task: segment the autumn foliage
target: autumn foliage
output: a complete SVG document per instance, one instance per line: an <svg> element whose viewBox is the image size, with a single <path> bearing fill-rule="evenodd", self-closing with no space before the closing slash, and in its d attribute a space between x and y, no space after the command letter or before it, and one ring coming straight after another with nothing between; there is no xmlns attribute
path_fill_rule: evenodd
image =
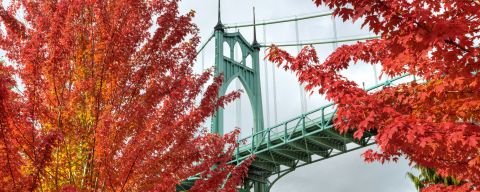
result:
<svg viewBox="0 0 480 192"><path fill-rule="evenodd" d="M210 86L206 84L211 77L211 71L198 75L194 74L191 67L194 61L198 42L197 29L191 22L194 12L181 15L178 11L178 0L131 1L121 0L76 0L42 1L12 0L9 6L0 8L1 25L5 28L0 38L0 46L8 58L0 66L0 185L3 191L174 191L176 185L190 177L199 174L203 179L198 180L191 191L215 191L221 188L226 191L233 191L246 173L246 164L237 166L227 165L236 146L236 132L223 137L199 131L202 123L219 107L237 97L238 92L218 98L218 91L222 77L215 78Z"/></svg>
<svg viewBox="0 0 480 192"><path fill-rule="evenodd" d="M480 80L478 73L480 69L480 50L478 46L480 39L480 2L476 0L441 0L429 1L419 0L375 1L353 0L314 0L317 6L324 5L334 10L334 16L340 17L344 20L362 21L364 25L381 38L340 47L324 61L320 62L312 46L305 47L295 58L277 47L272 47L268 55L269 59L288 70L295 72L299 78L300 82L305 83L308 90L320 93L336 103L338 107L336 122L340 131L355 130L355 137L361 138L364 132L375 129L378 133L375 139L381 151L368 150L364 154L366 161L385 161L396 160L402 155L420 166L434 169L444 176L452 176L466 184L459 186L432 185L424 191L471 191L478 190L480 186ZM382 65L382 75L393 77L408 73L424 81L407 83L372 93L367 93L355 83L342 76L339 72L360 61Z"/></svg>

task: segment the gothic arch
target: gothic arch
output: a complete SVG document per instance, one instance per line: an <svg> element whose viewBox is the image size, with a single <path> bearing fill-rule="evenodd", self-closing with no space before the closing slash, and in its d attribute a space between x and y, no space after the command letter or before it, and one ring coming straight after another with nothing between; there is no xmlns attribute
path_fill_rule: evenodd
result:
<svg viewBox="0 0 480 192"><path fill-rule="evenodd" d="M229 85L236 78L238 78L242 84L249 99L253 114L254 122L254 134L264 129L263 118L263 113L261 91L260 84L259 57L259 48L252 46L239 32L231 33L227 33L222 30L216 30L215 33L216 46L215 71L215 76L223 75L224 81L219 92L219 96L223 96L226 92ZM224 121L223 109L219 108L212 119L212 132L214 133L223 134L223 119ZM230 57L223 56L225 44L226 42L229 46L230 50ZM247 55L251 60L251 66L247 66L247 60L246 62ZM239 51L240 58L235 56L235 51Z"/></svg>
<svg viewBox="0 0 480 192"><path fill-rule="evenodd" d="M223 56L225 57L232 58L231 51L231 47L229 43L225 41L223 44Z"/></svg>
<svg viewBox="0 0 480 192"><path fill-rule="evenodd" d="M239 79L242 85L245 89L246 94L250 101L250 104L253 110L254 106L254 102L253 104L254 96L252 90L249 86L245 81L243 77L238 73L230 77L229 78L228 80L224 82L224 86L222 86L222 91L221 89L220 95L225 95L228 88L231 83L234 82L235 79ZM253 112L255 116L255 111L253 111Z"/></svg>
<svg viewBox="0 0 480 192"><path fill-rule="evenodd" d="M234 54L234 55L232 59L237 62L240 63L242 63L243 59L244 52L238 41L236 41L234 45L234 50L233 48Z"/></svg>
<svg viewBox="0 0 480 192"><path fill-rule="evenodd" d="M248 55L245 59L244 63L246 67L253 69L253 62L251 54L248 54Z"/></svg>

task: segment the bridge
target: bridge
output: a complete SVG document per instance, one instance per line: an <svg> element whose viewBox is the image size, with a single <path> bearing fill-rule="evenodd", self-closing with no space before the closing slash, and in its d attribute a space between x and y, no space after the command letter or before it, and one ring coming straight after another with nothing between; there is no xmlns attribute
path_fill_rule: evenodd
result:
<svg viewBox="0 0 480 192"><path fill-rule="evenodd" d="M300 18L271 21L256 24L255 19L255 12L253 24L223 25L218 13L218 23L215 27L214 33L200 49L200 52L213 38L215 45L215 75L224 74L224 83L220 89L219 96L225 95L228 85L234 80L238 78L244 87L252 107L254 120L253 134L240 140L238 147L230 163L236 165L240 164L244 160L255 154L255 158L249 168L248 174L241 191L267 192L282 177L300 167L308 165L375 144L374 140L375 132L368 132L360 139L355 139L352 132L342 134L335 130L335 104L331 103L311 111L303 113L291 119L270 127L265 127L263 113L260 80L260 64L259 53L262 48L268 47L267 43L261 44L257 42L256 31L256 26L296 21L332 15L329 12ZM341 42L356 41L374 38L373 36L358 38L337 39L328 41L318 41L277 44L277 46L297 46L317 44L328 44ZM219 109L212 119L211 132L224 135L223 122L224 117L223 109ZM408 75L399 76L365 89L373 92L392 85L397 82L405 80ZM227 32L227 29L237 28L254 27L254 38L251 44L238 32ZM177 191L186 191L193 186L194 182L200 178L193 176L177 187ZM240 51L241 59L234 59L234 53L236 46Z"/></svg>

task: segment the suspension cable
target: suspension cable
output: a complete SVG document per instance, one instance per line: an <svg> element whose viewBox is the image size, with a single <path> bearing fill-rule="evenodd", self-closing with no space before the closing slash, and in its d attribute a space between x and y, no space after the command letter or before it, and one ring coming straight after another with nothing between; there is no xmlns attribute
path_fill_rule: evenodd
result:
<svg viewBox="0 0 480 192"><path fill-rule="evenodd" d="M268 128L269 127L271 123L270 118L270 103L269 96L270 98L269 82L268 65L268 61L265 57L263 60L264 65L265 87L265 94L266 114L266 120L265 124ZM263 41L265 42L267 41L266 37L266 26L263 26ZM268 54L267 53L265 48L264 51L264 55ZM275 81L274 79L273 81Z"/></svg>
<svg viewBox="0 0 480 192"><path fill-rule="evenodd" d="M196 53L195 57L197 57L203 50L207 45L213 38L214 37L214 33L212 33L209 37L209 39L204 43L200 46L200 48Z"/></svg>
<svg viewBox="0 0 480 192"><path fill-rule="evenodd" d="M292 17L280 19L275 19L269 20L255 24L257 26L265 25L269 25L283 23L291 22L296 21L306 20L316 18L328 16L330 16L334 13L332 12L325 12L323 13L300 17ZM239 23L229 24L225 25L225 28L228 29L233 28L237 28L252 27L254 23L250 22L245 22L247 23Z"/></svg>
<svg viewBox="0 0 480 192"><path fill-rule="evenodd" d="M308 111L307 106L307 99L305 91L305 86L303 83L299 82L300 103L301 105L301 113L305 113ZM297 54L299 54L301 50L300 42L299 29L299 24L298 20L295 20L295 33L297 48Z"/></svg>
<svg viewBox="0 0 480 192"><path fill-rule="evenodd" d="M259 45L262 47L270 47L274 45L278 47L294 47L298 46L315 45L328 44L346 42L359 41L363 40L376 39L381 37L379 36L365 36L367 37L346 38L334 40L325 40L309 41L305 41L297 43L270 43L269 45L263 44Z"/></svg>

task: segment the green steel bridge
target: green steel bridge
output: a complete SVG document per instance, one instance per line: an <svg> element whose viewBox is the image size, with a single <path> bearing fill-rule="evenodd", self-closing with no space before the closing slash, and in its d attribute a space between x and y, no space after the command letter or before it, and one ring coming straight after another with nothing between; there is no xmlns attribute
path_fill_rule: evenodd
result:
<svg viewBox="0 0 480 192"><path fill-rule="evenodd" d="M367 132L362 139L354 139L352 132L341 134L335 130L334 120L336 116L335 104L332 103L302 114L294 118L270 127L265 127L264 122L260 81L260 66L259 51L264 47L269 47L265 44L258 44L256 36L256 25L266 25L303 20L331 15L331 13L324 13L316 15L292 19L277 20L259 23L244 24L236 25L222 25L219 11L218 21L213 34L200 49L201 51L213 38L215 43L215 75L223 74L224 82L220 91L220 96L225 94L229 85L233 80L238 78L243 85L253 110L254 124L253 134L239 141L240 145L237 149L230 163L238 166L241 162L255 154L255 158L249 168L248 174L241 191L267 192L282 177L300 167L324 160L375 144L374 140L375 132ZM369 37L339 39L323 41L317 41L276 44L281 47L336 43L370 39L378 37L371 36ZM212 117L212 123L211 132L224 135L223 120L224 116L223 109L218 109L217 113ZM227 32L226 29L237 29L244 27L254 27L254 38L253 43L249 43L239 32ZM369 91L377 91L394 83L405 80L408 75L403 75L389 80L367 89ZM196 180L201 179L195 175L177 186L177 191L188 191L193 185ZM235 46L240 44L241 57L239 61L233 59ZM225 56L224 49L229 50ZM251 66L246 64L252 62Z"/></svg>
<svg viewBox="0 0 480 192"><path fill-rule="evenodd" d="M238 165L244 160L254 155L256 157L250 166L247 178L243 191L248 191L252 188L257 192L269 191L273 184L278 181L282 177L300 167L321 161L362 148L375 144L373 140L376 132L368 132L359 140L354 138L352 133L341 134L334 129L335 105L332 103L309 112L269 128L260 131L239 141L240 145L230 163ZM395 78L367 89L373 91L389 86L393 83L407 77L407 75ZM178 191L188 190L198 178L192 177L177 187ZM276 176L273 181L268 180L271 176Z"/></svg>

